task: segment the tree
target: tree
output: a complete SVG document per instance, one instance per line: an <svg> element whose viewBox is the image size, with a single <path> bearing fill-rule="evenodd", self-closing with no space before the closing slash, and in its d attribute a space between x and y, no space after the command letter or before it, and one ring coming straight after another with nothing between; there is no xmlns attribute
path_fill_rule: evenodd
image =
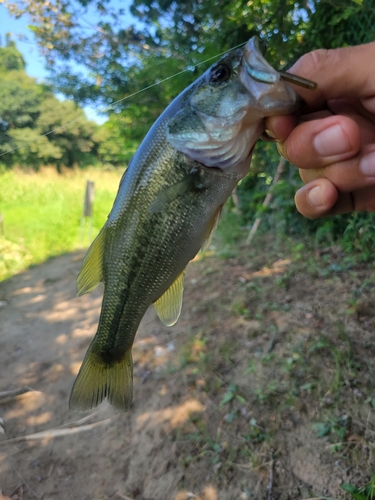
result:
<svg viewBox="0 0 375 500"><path fill-rule="evenodd" d="M15 42L10 39L9 35L6 35L5 47L0 47L0 72L15 71L21 71L25 70L26 64L23 57L21 53L17 50Z"/></svg>
<svg viewBox="0 0 375 500"><path fill-rule="evenodd" d="M56 89L79 103L93 104L100 108L111 106L107 113L126 113L133 125L129 131L132 139L143 137L157 115L167 103L197 76L192 73L185 73L184 77L164 86L161 93L157 88L136 96L134 101L121 99L135 92L187 67L192 66L233 46L248 40L257 31L270 46L270 57L278 64L288 62L298 43L298 34L306 27L302 12L306 13L305 7L290 0L255 0L251 3L243 1L215 0L185 2L166 0L134 0L131 10L141 24L127 26L123 10L112 6L110 1L94 0L80 0L74 3L64 0L56 0L46 3L35 0L6 0L6 6L15 16L26 15L48 64ZM81 65L78 71L72 62ZM142 106L147 112L140 113Z"/></svg>
<svg viewBox="0 0 375 500"><path fill-rule="evenodd" d="M14 43L8 40L6 47L0 47L0 118L0 161L8 167L16 165L36 169L45 164L54 164L60 170L62 166L72 167L77 165L82 166L97 162L97 152L99 145L93 138L97 128L96 124L87 120L82 110L74 102L57 100L49 86L37 84L35 80L27 75L25 71L25 63ZM69 121L69 127L65 126Z"/></svg>
<svg viewBox="0 0 375 500"><path fill-rule="evenodd" d="M48 139L50 143L55 149L54 162L60 171L62 166L70 167L82 167L97 163L97 155L98 143L93 139L98 127L94 122L88 121L83 111L73 102L68 100L60 102L53 96L49 96L40 103L39 114L35 124L36 129L42 134L48 134Z"/></svg>

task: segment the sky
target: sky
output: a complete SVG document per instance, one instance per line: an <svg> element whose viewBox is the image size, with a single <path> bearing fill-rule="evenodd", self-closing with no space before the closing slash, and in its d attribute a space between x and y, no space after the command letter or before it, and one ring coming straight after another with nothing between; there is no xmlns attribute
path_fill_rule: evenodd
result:
<svg viewBox="0 0 375 500"><path fill-rule="evenodd" d="M26 62L26 72L31 76L37 79L40 83L48 77L48 73L45 68L44 59L39 53L38 47L31 30L27 28L28 20L24 17L17 19L9 15L5 6L0 3L0 30L1 44L4 45L6 33L11 33L13 39L16 43L18 49L22 54ZM129 24L134 24L139 25L130 14L128 8L132 0L112 0L110 5L117 6L127 9L127 13L126 20L129 20ZM106 117L99 114L94 108L86 106L84 110L88 118L100 124L106 122ZM27 36L28 41L20 41L18 38L19 35ZM64 99L62 95L56 95L57 98ZM86 18L91 20L87 15ZM94 19L92 22L95 23Z"/></svg>
<svg viewBox="0 0 375 500"><path fill-rule="evenodd" d="M18 50L23 54L27 64L26 70L29 75L35 78L40 82L48 76L44 68L44 63L43 59L39 54L36 42L32 40L33 34L27 27L27 20L24 18L16 19L10 16L4 5L0 4L0 33L2 46L3 44L4 46L6 33L12 33L12 39L16 42ZM17 39L17 35L26 35L31 40L28 42L22 41L22 42Z"/></svg>

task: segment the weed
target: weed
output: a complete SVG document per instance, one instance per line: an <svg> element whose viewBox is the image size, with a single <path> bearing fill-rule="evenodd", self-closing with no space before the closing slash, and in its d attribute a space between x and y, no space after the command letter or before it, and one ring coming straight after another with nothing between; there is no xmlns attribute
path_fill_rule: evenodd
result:
<svg viewBox="0 0 375 500"><path fill-rule="evenodd" d="M359 489L357 486L350 483L344 483L340 486L344 491L348 492L354 500L370 500L375 498L375 473L371 478L370 482L365 486Z"/></svg>
<svg viewBox="0 0 375 500"><path fill-rule="evenodd" d="M232 306L232 311L235 316L241 316L245 318L245 319L249 319L251 316L250 312L247 308L246 305L243 300L239 300L241 301L235 301Z"/></svg>
<svg viewBox="0 0 375 500"><path fill-rule="evenodd" d="M230 384L227 391L224 394L221 401L220 406L222 407L236 399L242 403L242 404L246 404L246 400L238 393L238 386L235 384Z"/></svg>
<svg viewBox="0 0 375 500"><path fill-rule="evenodd" d="M271 401L277 394L277 386L276 382L272 381L271 382L270 381L265 389L261 388L257 388L256 387L255 392L257 399L260 404L264 404Z"/></svg>
<svg viewBox="0 0 375 500"><path fill-rule="evenodd" d="M325 336L321 336L310 348L310 353L319 350L324 350L333 356L335 367L333 371L333 375L329 389L330 394L336 397L338 397L344 381L345 376L351 375L358 365L353 361L351 348L349 339L342 324L338 324L339 335L339 339L343 341L342 345L334 343Z"/></svg>
<svg viewBox="0 0 375 500"><path fill-rule="evenodd" d="M270 353L266 353L266 354L262 356L261 361L263 363L267 363L272 362L274 361L276 357L275 353L271 352Z"/></svg>
<svg viewBox="0 0 375 500"><path fill-rule="evenodd" d="M317 437L322 438L328 436L335 439L338 439L340 441L334 443L333 448L334 451L339 451L341 447L348 430L351 424L351 418L347 415L337 418L327 417L324 422L318 422L313 425L314 430L317 432Z"/></svg>
<svg viewBox="0 0 375 500"><path fill-rule="evenodd" d="M248 362L248 366L244 373L244 375L251 374L249 373L253 374L256 373L256 364L254 360L252 359L251 358Z"/></svg>
<svg viewBox="0 0 375 500"><path fill-rule="evenodd" d="M195 363L206 360L206 345L207 339L202 337L202 332L200 331L191 338L182 348L180 354L180 366L183 367L189 364Z"/></svg>
<svg viewBox="0 0 375 500"><path fill-rule="evenodd" d="M228 340L227 340L220 344L219 349L220 356L225 360L228 365L233 365L233 363L232 358L235 351L235 347L232 341Z"/></svg>
<svg viewBox="0 0 375 500"><path fill-rule="evenodd" d="M220 219L220 223L217 230L217 236L221 243L223 248L219 254L222 257L232 256L233 251L236 256L235 246L238 242L242 235L240 223L240 219L238 215L234 209L226 206L224 210Z"/></svg>
<svg viewBox="0 0 375 500"><path fill-rule="evenodd" d="M245 434L244 433L244 438L249 441L254 442L252 443L258 444L264 441L269 438L269 434L268 433L265 429L258 425L257 419L251 418L249 423L249 427L250 427L249 433Z"/></svg>

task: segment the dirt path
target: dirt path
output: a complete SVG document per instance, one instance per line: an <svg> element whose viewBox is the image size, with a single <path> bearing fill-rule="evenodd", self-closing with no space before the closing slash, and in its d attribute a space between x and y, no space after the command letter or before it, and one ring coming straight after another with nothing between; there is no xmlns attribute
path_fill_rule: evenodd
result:
<svg viewBox="0 0 375 500"><path fill-rule="evenodd" d="M226 261L211 257L192 263L187 274L183 313L175 328L164 328L150 308L137 335L134 351L135 376L133 409L127 414L117 414L105 403L89 416L69 412L67 401L74 378L96 328L101 304L101 289L79 298L75 298L75 280L83 254L77 253L58 257L0 284L0 301L6 302L0 309L0 392L27 385L32 390L0 405L5 432L0 443L0 490L13 500L38 498L49 499L203 500L300 499L321 495L333 498L346 498L340 483L347 482L361 486L368 480L373 468L375 394L373 380L375 352L372 338L374 327L373 289L363 287L352 309L347 312L354 293L369 275L368 269L328 274L325 278L314 271L308 275L284 256L272 257L250 255L244 251L237 258ZM11 439L60 427L60 436L47 435L25 441L6 442Z"/></svg>

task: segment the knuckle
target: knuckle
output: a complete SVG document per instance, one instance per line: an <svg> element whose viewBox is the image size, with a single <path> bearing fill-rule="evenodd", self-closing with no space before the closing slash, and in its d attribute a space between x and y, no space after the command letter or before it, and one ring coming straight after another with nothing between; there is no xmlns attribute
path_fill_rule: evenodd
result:
<svg viewBox="0 0 375 500"><path fill-rule="evenodd" d="M293 68L299 72L301 76L312 77L319 71L320 71L322 66L326 64L327 61L330 57L332 51L324 49L318 49L303 55L297 62Z"/></svg>

